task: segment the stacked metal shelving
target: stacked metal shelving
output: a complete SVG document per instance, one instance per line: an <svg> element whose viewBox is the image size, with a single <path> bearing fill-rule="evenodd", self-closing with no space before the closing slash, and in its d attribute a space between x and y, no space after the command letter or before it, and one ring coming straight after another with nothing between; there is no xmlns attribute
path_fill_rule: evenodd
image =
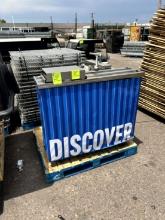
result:
<svg viewBox="0 0 165 220"><path fill-rule="evenodd" d="M22 126L31 124L34 125L40 123L40 118L38 105L37 100L36 88L33 77L38 76L42 74L42 68L47 67L52 67L70 65L79 65L84 62L85 58L85 54L83 52L70 49L66 48L53 48L55 49L40 50L22 51L18 51L10 52L11 60L11 65L16 79L19 85L20 90L20 94L18 94L16 99L20 110L21 120Z"/></svg>
<svg viewBox="0 0 165 220"><path fill-rule="evenodd" d="M121 54L127 56L143 57L144 53L144 51L146 43L143 41L136 41L138 42L131 41L128 41L124 42L123 48L121 50Z"/></svg>

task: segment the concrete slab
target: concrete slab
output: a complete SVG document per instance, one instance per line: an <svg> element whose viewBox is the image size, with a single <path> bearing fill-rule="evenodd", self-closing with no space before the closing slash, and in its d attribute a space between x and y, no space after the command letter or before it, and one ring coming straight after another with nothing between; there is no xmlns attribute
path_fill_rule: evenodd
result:
<svg viewBox="0 0 165 220"><path fill-rule="evenodd" d="M0 218L4 220L11 219L59 219L57 215L61 215L65 220L80 219L131 219L165 219L165 176L164 172L165 166L165 125L153 119L151 121L138 123L136 125L136 137L140 140L139 151L137 155L127 159L116 162L94 170L57 182L53 185L49 185L44 182L44 176L35 147L34 138L32 132L12 136L6 139L7 150L5 184L5 208L4 213ZM16 168L16 163L18 159L24 159L24 168L22 172L18 172Z"/></svg>
<svg viewBox="0 0 165 220"><path fill-rule="evenodd" d="M154 118L146 114L141 111L138 111L137 114L136 122L139 123L144 122L148 122L155 121Z"/></svg>

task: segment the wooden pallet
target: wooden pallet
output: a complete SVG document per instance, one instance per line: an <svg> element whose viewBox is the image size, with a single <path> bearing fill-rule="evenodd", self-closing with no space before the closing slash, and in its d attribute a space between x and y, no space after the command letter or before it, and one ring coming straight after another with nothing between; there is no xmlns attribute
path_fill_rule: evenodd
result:
<svg viewBox="0 0 165 220"><path fill-rule="evenodd" d="M152 113L160 117L161 119L162 117L162 122L165 122L165 116L161 111L160 113L159 109L155 108L151 103L148 103L144 102L144 99L143 101L139 100L139 107L146 110L147 111Z"/></svg>
<svg viewBox="0 0 165 220"><path fill-rule="evenodd" d="M39 154L43 165L46 178L46 181L50 183L67 177L72 176L85 171L90 170L108 163L110 163L117 160L131 156L137 153L137 145L135 142L131 141L113 148L107 149L106 149L92 153L83 155L62 161L54 163L49 162L48 159L45 149L44 149L42 133L42 129L43 128L39 127L37 128L33 129L36 140L36 142Z"/></svg>
<svg viewBox="0 0 165 220"><path fill-rule="evenodd" d="M165 111L165 102L164 104L162 100L164 99L161 100L161 98L152 96L152 94L149 95L145 93L141 92L141 98L142 98L146 100L147 98L148 101L155 102L158 106L161 105L163 105L160 107L164 108L164 113Z"/></svg>
<svg viewBox="0 0 165 220"><path fill-rule="evenodd" d="M141 95L139 102L139 106L163 118L164 120L165 116L165 9L159 9L153 18L153 22L151 26L150 31L149 42L144 53L144 56L143 61L141 65L141 69L145 72L145 76L143 77Z"/></svg>

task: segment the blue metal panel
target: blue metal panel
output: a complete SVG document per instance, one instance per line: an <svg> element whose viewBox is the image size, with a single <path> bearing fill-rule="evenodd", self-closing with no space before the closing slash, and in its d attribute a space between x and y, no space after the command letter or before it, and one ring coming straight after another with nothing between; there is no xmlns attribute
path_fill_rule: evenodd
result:
<svg viewBox="0 0 165 220"><path fill-rule="evenodd" d="M45 148L49 159L51 162L50 147L50 140L58 139L62 141L64 137L71 137L76 134L82 137L84 133L89 132L93 134L98 130L103 130L107 128L128 123L132 123L133 127L131 132L130 139L134 137L134 131L137 109L141 78L131 78L129 79L106 81L76 85L58 87L42 89L38 89L38 97L40 108ZM115 146L115 136L110 145L111 146ZM101 148L108 147L105 140ZM92 144L92 140L87 140L88 144ZM69 145L69 149L73 149L70 143ZM124 142L123 137L121 137L121 142ZM64 160L64 155L60 158ZM62 146L64 152L64 143Z"/></svg>

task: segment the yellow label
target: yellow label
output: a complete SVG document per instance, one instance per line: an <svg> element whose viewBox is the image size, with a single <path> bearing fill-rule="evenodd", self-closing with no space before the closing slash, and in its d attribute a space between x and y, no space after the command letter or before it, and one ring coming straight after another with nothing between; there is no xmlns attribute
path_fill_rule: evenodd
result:
<svg viewBox="0 0 165 220"><path fill-rule="evenodd" d="M61 72L54 72L52 75L53 84L56 85L61 85L62 83L62 79Z"/></svg>
<svg viewBox="0 0 165 220"><path fill-rule="evenodd" d="M79 43L81 46L84 42L84 40L80 40Z"/></svg>
<svg viewBox="0 0 165 220"><path fill-rule="evenodd" d="M72 70L71 74L72 73L71 79L72 77L72 80L75 80L80 79L80 70Z"/></svg>

